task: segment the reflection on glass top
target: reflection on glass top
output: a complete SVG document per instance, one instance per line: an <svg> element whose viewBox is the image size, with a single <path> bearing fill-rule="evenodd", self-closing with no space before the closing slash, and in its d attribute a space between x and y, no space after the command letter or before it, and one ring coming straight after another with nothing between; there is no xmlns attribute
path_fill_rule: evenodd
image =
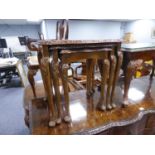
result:
<svg viewBox="0 0 155 155"><path fill-rule="evenodd" d="M143 49L147 50L148 49L152 49L153 48L154 50L155 46L155 43L133 43L129 44L122 44L122 47L121 45L122 49L131 50L131 51L134 50L138 50L136 51Z"/></svg>

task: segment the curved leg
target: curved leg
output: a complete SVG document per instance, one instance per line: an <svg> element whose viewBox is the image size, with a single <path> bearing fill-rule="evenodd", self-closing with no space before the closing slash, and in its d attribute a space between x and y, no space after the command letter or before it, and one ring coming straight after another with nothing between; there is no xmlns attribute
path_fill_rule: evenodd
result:
<svg viewBox="0 0 155 155"><path fill-rule="evenodd" d="M108 82L107 91L107 95L106 93L107 97L106 99L107 109L109 109L109 110L113 108L111 102L110 103L111 99L111 93L114 77L115 73L116 61L116 57L113 55L111 55L110 58L110 70Z"/></svg>
<svg viewBox="0 0 155 155"><path fill-rule="evenodd" d="M100 70L101 76L101 94L100 99L97 106L100 110L106 110L106 105L105 94L105 90L107 79L109 75L109 73L110 63L108 59L105 59L102 64L101 60L98 60L98 64L100 64L100 68L99 66Z"/></svg>
<svg viewBox="0 0 155 155"><path fill-rule="evenodd" d="M46 83L46 93L48 101L49 118L49 125L50 127L54 127L56 124L56 112L53 100L53 91L52 82L50 76L49 63L49 59L47 58L42 58L41 63L41 68L44 79L44 83Z"/></svg>
<svg viewBox="0 0 155 155"><path fill-rule="evenodd" d="M58 114L57 115L57 119L56 123L59 124L60 124L62 120L61 121L62 113L62 108L61 99L59 87L59 77L58 79L59 71L59 66L58 62L56 63L55 64L53 60L51 64L52 72L51 73L53 78L53 82L55 94L56 104Z"/></svg>
<svg viewBox="0 0 155 155"><path fill-rule="evenodd" d="M128 92L130 84L132 77L135 73L137 68L141 66L143 62L143 60L139 59L140 60L135 60L134 62L134 60L129 62L129 65L128 63L127 68L125 72L125 76L124 87L124 91L123 102L122 106L124 107L124 106L128 105Z"/></svg>
<svg viewBox="0 0 155 155"><path fill-rule="evenodd" d="M37 71L38 70L34 70L30 69L28 71L28 79L32 89L34 97L36 98L35 84L34 76L36 75Z"/></svg>
<svg viewBox="0 0 155 155"><path fill-rule="evenodd" d="M155 65L155 58L153 61L153 65L152 72L150 76L151 80L152 79L154 75Z"/></svg>
<svg viewBox="0 0 155 155"><path fill-rule="evenodd" d="M120 69L122 64L123 59L123 55L122 52L118 52L118 58L116 67L115 72L115 74L112 86L111 97L111 101L110 101L113 108L117 107L116 106L116 105L113 101L115 89L118 78L120 73Z"/></svg>
<svg viewBox="0 0 155 155"><path fill-rule="evenodd" d="M65 122L70 122L71 120L69 106L69 97L68 82L68 78L67 80L68 76L68 70L69 66L66 64L62 64L61 67L61 71L62 83L64 91L65 108L66 112L64 119Z"/></svg>
<svg viewBox="0 0 155 155"><path fill-rule="evenodd" d="M25 109L25 117L24 118L25 124L29 129L29 110Z"/></svg>

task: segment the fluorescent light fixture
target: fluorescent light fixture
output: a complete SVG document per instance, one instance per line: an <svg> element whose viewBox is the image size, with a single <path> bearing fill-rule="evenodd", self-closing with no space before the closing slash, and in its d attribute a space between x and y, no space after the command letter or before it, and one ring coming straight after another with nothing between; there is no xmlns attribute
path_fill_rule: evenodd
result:
<svg viewBox="0 0 155 155"><path fill-rule="evenodd" d="M33 18L35 19L25 19L29 22L40 22L41 20L42 19L37 19Z"/></svg>

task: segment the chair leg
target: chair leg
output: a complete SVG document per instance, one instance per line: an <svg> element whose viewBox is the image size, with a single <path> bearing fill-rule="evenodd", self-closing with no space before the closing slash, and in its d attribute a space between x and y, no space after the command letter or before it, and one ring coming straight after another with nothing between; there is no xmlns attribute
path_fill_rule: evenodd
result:
<svg viewBox="0 0 155 155"><path fill-rule="evenodd" d="M67 80L68 76L68 68L69 68L68 64L62 64L61 67L61 71L62 83L64 91L65 108L66 112L66 113L64 117L64 121L66 122L70 122L71 120L70 114L69 103L69 97L68 82L68 78Z"/></svg>
<svg viewBox="0 0 155 155"><path fill-rule="evenodd" d="M105 89L107 81L107 80L109 73L110 63L108 59L105 59L102 63L101 60L98 60L99 68L100 68L101 78L101 94L97 107L101 110L105 111L106 110L106 106L105 93Z"/></svg>

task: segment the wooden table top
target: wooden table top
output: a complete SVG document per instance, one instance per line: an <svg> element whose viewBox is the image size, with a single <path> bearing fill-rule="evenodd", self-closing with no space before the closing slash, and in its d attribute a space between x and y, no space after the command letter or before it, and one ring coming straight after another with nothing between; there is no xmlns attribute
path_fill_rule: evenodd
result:
<svg viewBox="0 0 155 155"><path fill-rule="evenodd" d="M61 49L59 50L71 49L92 48L100 48L110 45L110 46L113 45L119 45L120 47L121 43L121 40L117 39L111 40L110 39L106 40L59 40L53 39L51 40L40 40L35 42L31 42L29 48L32 50L36 50L38 49L40 45L45 46L50 46L50 49Z"/></svg>
<svg viewBox="0 0 155 155"><path fill-rule="evenodd" d="M39 41L39 44L44 45L70 45L74 44L77 45L81 44L79 45L84 44L100 44L107 43L105 44L110 43L121 43L121 40L117 39L109 40L111 39L103 40L58 40L52 39L54 40L43 40Z"/></svg>
<svg viewBox="0 0 155 155"><path fill-rule="evenodd" d="M50 49L69 49L76 48L74 49L87 48L85 47L90 48L101 48L106 45L121 45L121 50L124 52L139 52L146 51L155 50L155 43L134 43L124 44L120 39L116 39L98 40L60 40L53 39L49 40L38 40L37 42L33 42L30 44L33 44L36 48L38 45L49 46L52 48Z"/></svg>
<svg viewBox="0 0 155 155"><path fill-rule="evenodd" d="M64 134L96 134L100 132L116 126L122 126L130 124L142 119L143 116L149 113L155 113L155 79L151 83L148 77L144 77L139 79L134 79L131 84L128 96L129 96L129 101L130 105L124 108L120 108L122 100L122 91L119 86L116 89L115 101L118 106L119 107L111 111L105 111L107 112L100 111L95 108L99 98L99 94L96 90L94 97L90 99L86 99L86 94L84 90L70 93L70 110L72 121L70 124L64 123L53 128L48 127L47 103L42 99L33 100L32 104L30 104L30 128L31 134L49 134L53 135Z"/></svg>

